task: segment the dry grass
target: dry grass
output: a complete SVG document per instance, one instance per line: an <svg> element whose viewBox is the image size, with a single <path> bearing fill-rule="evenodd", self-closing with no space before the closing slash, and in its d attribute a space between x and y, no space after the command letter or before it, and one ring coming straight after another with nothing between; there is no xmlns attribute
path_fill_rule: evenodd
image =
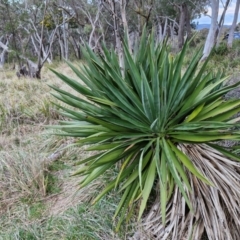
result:
<svg viewBox="0 0 240 240"><path fill-rule="evenodd" d="M0 183L0 199L1 203L0 207L1 211L14 205L22 199L26 199L33 201L38 198L46 196L46 189L47 185L45 177L47 169L44 159L48 153L44 150L45 145L44 126L49 123L56 122L60 117L55 108L50 102L52 99L48 84L52 84L59 85L60 83L57 78L54 78L52 73L48 69L44 69L44 79L40 80L25 78L18 79L12 71L2 70L0 73L0 92L2 93L0 96ZM68 68L61 66L63 70Z"/></svg>
<svg viewBox="0 0 240 240"><path fill-rule="evenodd" d="M27 78L18 79L12 72L3 70L0 73L0 92L2 93L0 96L0 128L1 132L0 137L0 204L0 208L1 212L11 208L20 202L26 199L30 202L42 197L46 196L46 186L45 175L47 168L44 162L45 155L47 154L44 150L44 137L43 133L45 124L56 121L59 117L54 106L49 103L51 99L49 86L46 84L60 84L56 78L52 78L48 70L45 68L45 77L51 80L39 80Z"/></svg>
<svg viewBox="0 0 240 240"><path fill-rule="evenodd" d="M65 148L72 140L52 135L53 131L45 128L46 125L56 124L62 117L58 114L57 109L51 102L57 102L50 94L51 90L49 84L64 88L67 91L71 90L57 78L46 66L43 71L41 80L26 78L18 79L13 71L6 69L0 71L0 192L0 239L75 239L119 239L113 232L113 223L111 218L115 209L115 199L119 196L113 195L99 203L96 207L88 206L91 198L103 184L103 182L96 182L89 187L76 193L78 179L69 176L74 169L72 165L75 161L85 157L87 153L83 149L71 147ZM72 71L63 62L51 67L64 74L74 77ZM127 233L124 229L123 238Z"/></svg>
<svg viewBox="0 0 240 240"><path fill-rule="evenodd" d="M15 76L9 79L5 71L0 72L1 79L0 84L0 92L2 93L0 96L0 118L1 122L0 126L2 131L3 129L5 134L6 133L21 124L33 125L40 124L45 124L59 118L58 114L56 112L56 108L50 103L53 99L50 94L51 88L47 85L55 85L61 87L61 83L46 67L43 72L44 79L40 80L33 79L27 78L23 78L19 79ZM66 65L61 65L60 68L63 73L69 74L68 69Z"/></svg>
<svg viewBox="0 0 240 240"><path fill-rule="evenodd" d="M0 240L11 239L47 239L51 240L58 239L107 239L111 240L124 239L134 230L134 226L123 226L118 236L114 232L115 222L111 221L116 207L115 203L119 202L119 196L114 192L102 200L94 207L89 204L92 198L105 183L100 180L87 188L77 191L79 179L68 177L74 168L72 165L75 161L87 157L86 152L82 149L73 147L64 148L74 140L52 135L52 130L46 130L45 125L57 123L63 117L58 114L57 109L51 102L56 101L50 94L51 90L49 85L54 85L62 88L67 91L73 90L57 78L46 66L43 71L41 80L26 78L18 79L11 70L0 70ZM164 226L158 225L160 213L153 207L146 219L150 225L144 226L134 235L135 239L154 239L155 235L162 236ZM52 67L62 73L75 78L74 74L66 64L60 63ZM184 211L185 203L181 204L181 200L175 212ZM238 97L239 89L226 97ZM239 81L237 75L232 78L231 82ZM182 199L178 191L174 196ZM185 219L188 225L192 216ZM200 233L202 229L200 224L197 229ZM169 213L169 217L179 217ZM176 234L177 226L173 225L174 230Z"/></svg>

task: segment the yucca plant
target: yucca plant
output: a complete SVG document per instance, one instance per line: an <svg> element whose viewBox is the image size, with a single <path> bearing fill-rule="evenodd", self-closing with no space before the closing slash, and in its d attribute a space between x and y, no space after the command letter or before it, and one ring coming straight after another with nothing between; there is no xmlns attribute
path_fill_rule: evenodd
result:
<svg viewBox="0 0 240 240"><path fill-rule="evenodd" d="M189 65L184 67L183 63L188 43L177 56L172 55L166 42L156 45L152 34L148 38L145 30L137 47L131 54L125 41L123 45L123 57L124 67L120 67L117 54L103 46L104 56L98 56L88 47L84 50L85 64L81 65L80 69L69 63L69 65L79 78L79 82L53 70L57 76L76 91L75 95L53 86L55 97L71 107L58 106L63 110L62 114L72 120L60 122L55 128L63 130L62 135L76 137L76 146L89 145L87 151L94 151L93 155L76 163L81 165L75 175L79 174L83 176L80 187L84 187L115 166L118 171L117 176L110 178L104 190L94 199L93 204L112 189L117 189L122 196L115 213L115 217L119 216L119 223L130 218L132 214L138 213L138 219L144 219L146 229L153 233L157 239L199 239L205 230L209 239L238 239L240 235L240 228L239 224L240 214L239 202L240 196L239 157L224 147L219 146L218 142L222 140L231 140L236 141L240 139L240 133L236 128L239 118L232 118L240 109L240 100L231 100L225 101L223 97L226 93L236 88L240 83L229 86L222 84L228 79L219 72L215 74L206 71L207 61L200 63L202 49L197 50ZM157 196L157 208L148 215L145 208L151 206L150 196Z"/></svg>

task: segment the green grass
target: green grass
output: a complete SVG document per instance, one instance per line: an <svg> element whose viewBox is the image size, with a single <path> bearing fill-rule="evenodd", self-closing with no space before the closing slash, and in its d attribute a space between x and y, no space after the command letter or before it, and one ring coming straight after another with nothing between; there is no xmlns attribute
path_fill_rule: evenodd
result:
<svg viewBox="0 0 240 240"><path fill-rule="evenodd" d="M43 203L37 203L30 207L26 207L23 211L29 215L23 215L19 219L15 216L11 223L7 223L1 222L0 233L0 239L13 239L11 240L20 239L28 240L33 239L47 239L51 240L66 239L72 240L85 239L93 240L106 239L125 239L126 235L133 230L130 225L128 228L123 228L120 234L116 234L114 231L115 224L112 220L112 215L115 210L115 196L111 196L108 198L103 199L95 206L90 206L85 203L79 204L67 210L62 214L59 215L40 219L45 212ZM2 216L1 219L8 220L7 216Z"/></svg>
<svg viewBox="0 0 240 240"><path fill-rule="evenodd" d="M50 94L48 83L60 87L62 83L46 67L43 72L43 77L41 81L34 79L23 78L19 79L10 71L0 71L0 171L0 240L38 240L47 239L52 240L64 239L125 239L126 235L132 231L132 226L124 226L118 234L114 233L116 225L111 219L116 207L115 204L118 200L118 194L113 192L95 206L91 206L90 201L104 185L104 181L95 183L85 190L77 191L79 179L70 176L72 167L75 161L90 155L81 148L70 147L61 151L62 147L67 146L72 140L54 136L52 131L45 128L45 126L57 123L60 117L55 106L50 102L54 99ZM54 66L70 76L72 73L65 64L58 63Z"/></svg>
<svg viewBox="0 0 240 240"><path fill-rule="evenodd" d="M79 179L70 176L73 163L88 156L90 152L85 152L83 148L68 147L54 162L46 161L51 154L59 151L59 149L72 141L71 139L62 139L61 137L53 136L51 131L45 129L45 125L57 123L60 117L55 106L51 104L52 98L48 84L60 87L62 83L45 67L42 80L24 78L18 79L12 71L0 70L0 240L59 240L98 239L120 240L125 239L135 231L135 226L131 224L122 226L119 232L115 233L116 222L112 220L119 198L118 193L113 191L94 206L89 203L104 185L104 178L99 182L95 182L85 190L81 190L74 196ZM230 64L230 58L235 59L234 63L235 81L239 81L238 75L240 63L239 56L240 43L236 42L232 51L224 58L220 57L212 62L212 68L219 64ZM72 71L63 63L56 63L53 67L71 77ZM231 65L226 65L228 73L232 73L233 69ZM114 170L107 174L114 174Z"/></svg>

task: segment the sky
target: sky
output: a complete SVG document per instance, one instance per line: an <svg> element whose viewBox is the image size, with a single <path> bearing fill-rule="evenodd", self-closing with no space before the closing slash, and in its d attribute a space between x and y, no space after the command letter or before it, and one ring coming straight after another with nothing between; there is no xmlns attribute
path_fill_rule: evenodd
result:
<svg viewBox="0 0 240 240"><path fill-rule="evenodd" d="M236 0L232 0L232 1L227 11L225 16L225 20L224 24L226 25L230 25L232 24L235 8L235 6ZM210 24L211 20L209 16L206 16L202 15L202 17L198 19L194 20L200 24ZM223 6L221 2L223 1L220 1L219 16L219 19L223 11ZM209 8L208 11L208 15L212 16L211 15L211 8ZM239 15L237 23L238 22L240 22L240 17ZM223 2L225 2L224 0Z"/></svg>

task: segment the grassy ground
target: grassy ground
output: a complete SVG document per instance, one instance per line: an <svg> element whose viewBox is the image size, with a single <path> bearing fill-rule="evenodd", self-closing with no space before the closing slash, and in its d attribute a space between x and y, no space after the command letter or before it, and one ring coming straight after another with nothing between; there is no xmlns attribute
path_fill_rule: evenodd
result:
<svg viewBox="0 0 240 240"><path fill-rule="evenodd" d="M127 234L131 232L132 226L123 226L118 235L114 231L115 223L112 219L118 200L117 194L113 192L94 206L89 205L90 200L104 184L104 179L93 184L84 190L76 191L78 188L77 183L78 179L70 176L74 161L86 157L84 150L72 147L64 150L60 150L73 140L65 139L53 135L53 130L47 129L46 125L56 124L61 117L58 113L56 107L50 102L55 101L50 93L49 83L62 87L62 83L45 67L43 71L41 80L25 78L18 79L10 68L6 68L0 71L0 240L11 240L20 239L24 240L47 239L125 239ZM63 63L52 66L63 74L72 75L68 67Z"/></svg>
<svg viewBox="0 0 240 240"><path fill-rule="evenodd" d="M25 78L17 79L15 72L7 67L0 71L0 240L27 240L44 239L55 240L102 239L115 240L126 239L134 230L134 226L130 225L122 227L117 235L114 231L116 223L112 218L119 199L117 193L113 192L103 199L95 206L90 205L91 198L97 194L99 190L104 184L104 178L85 189L77 191L78 187L78 178L70 176L75 161L84 158L88 154L82 149L73 147L61 150L74 140L55 136L53 131L45 126L56 124L62 118L58 113L56 107L51 103L56 101L50 94L51 88L47 85L51 84L70 90L58 79L45 67L43 71L41 80ZM224 68L232 75L231 82L239 81L240 51L240 42L236 42L234 50L230 52L223 46L214 56L209 65L209 70L217 69L216 66ZM70 69L62 62L51 67L69 76L74 76ZM231 97L239 97L239 91L235 91ZM114 174L114 170L110 174Z"/></svg>

